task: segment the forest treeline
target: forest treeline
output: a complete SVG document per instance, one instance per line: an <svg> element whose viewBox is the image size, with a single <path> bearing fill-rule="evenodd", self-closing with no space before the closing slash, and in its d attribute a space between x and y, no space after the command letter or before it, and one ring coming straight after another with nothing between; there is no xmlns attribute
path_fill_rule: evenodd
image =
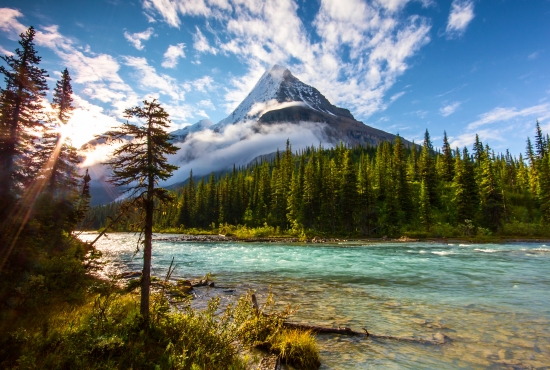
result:
<svg viewBox="0 0 550 370"><path fill-rule="evenodd" d="M514 236L548 236L550 220L550 183L549 140L537 122L534 143L528 138L526 155L512 156L509 152L497 154L477 137L472 149L451 149L445 133L441 150L435 151L427 130L422 145L406 145L399 135L393 143L383 142L376 146L349 148L342 144L333 148L313 147L294 153L288 140L285 151L275 153L275 159L259 161L244 167L236 168L220 177L213 175L197 179L191 175L185 186L175 191L173 202L158 205L154 219L156 231L180 231L191 228L214 229L226 224L253 227L269 226L278 231L297 234L322 233L329 235L387 236L481 236L491 234ZM91 229L106 227L110 216L115 216L121 205L117 203L90 208L85 223ZM119 230L131 230L137 216L131 216L113 227Z"/></svg>

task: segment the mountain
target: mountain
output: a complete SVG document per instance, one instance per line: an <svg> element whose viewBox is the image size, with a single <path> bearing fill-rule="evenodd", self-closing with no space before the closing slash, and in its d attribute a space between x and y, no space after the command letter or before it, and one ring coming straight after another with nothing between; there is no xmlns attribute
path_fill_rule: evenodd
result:
<svg viewBox="0 0 550 370"><path fill-rule="evenodd" d="M290 123L299 125L306 122L313 123L322 129L319 141L334 144L341 142L351 145L375 145L382 141L391 141L395 140L395 135L369 126L355 119L349 110L334 105L321 93L315 88L302 82L287 69L275 64L270 70L266 71L249 94L230 115L216 124L208 126L196 124L188 127L186 132L179 130L171 134L178 136L178 141L185 141L186 136L191 132L196 132L208 128L216 132L223 132L227 126L233 125L243 121L254 121L258 132L263 125L267 126L279 123ZM411 145L409 141L404 140L406 145Z"/></svg>

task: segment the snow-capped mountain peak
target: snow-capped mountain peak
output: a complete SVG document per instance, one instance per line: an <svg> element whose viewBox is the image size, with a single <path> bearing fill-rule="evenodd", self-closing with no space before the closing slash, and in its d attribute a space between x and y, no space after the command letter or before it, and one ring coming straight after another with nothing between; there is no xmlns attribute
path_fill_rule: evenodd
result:
<svg viewBox="0 0 550 370"><path fill-rule="evenodd" d="M350 112L346 109L339 108L331 104L317 89L302 82L293 75L290 70L279 65L275 65L265 72L252 90L248 95L230 115L215 125L217 129L246 119L256 119L263 114L270 110L278 109L292 105L301 105L317 111L335 116L339 116L354 119Z"/></svg>

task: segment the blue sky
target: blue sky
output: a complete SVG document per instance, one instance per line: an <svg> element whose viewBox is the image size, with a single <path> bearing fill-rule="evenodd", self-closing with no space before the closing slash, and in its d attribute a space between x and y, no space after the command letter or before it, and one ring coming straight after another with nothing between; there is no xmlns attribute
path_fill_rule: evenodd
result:
<svg viewBox="0 0 550 370"><path fill-rule="evenodd" d="M443 130L447 131L453 146L471 146L476 132L498 152L509 148L514 155L524 151L526 137L534 134L535 122L538 118L546 131L550 131L550 0L487 0L483 1L387 0L368 1L354 0L309 1L275 0L262 1L244 0L89 0L83 1L3 0L0 12L0 53L5 54L15 50L19 33L32 24L39 31L36 40L43 67L50 72L51 87L64 67L72 74L78 109L72 121L74 141L78 146L122 119L122 111L146 98L158 97L171 115L174 130L207 117L215 122L225 118L248 93L265 70L275 63L287 66L302 81L316 87L334 104L350 109L356 118L369 125L419 141L427 127L437 147L441 145Z"/></svg>

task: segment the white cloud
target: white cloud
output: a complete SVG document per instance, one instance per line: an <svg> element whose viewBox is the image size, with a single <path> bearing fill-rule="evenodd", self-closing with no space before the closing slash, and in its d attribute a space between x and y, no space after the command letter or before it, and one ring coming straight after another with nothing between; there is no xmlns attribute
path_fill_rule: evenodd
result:
<svg viewBox="0 0 550 370"><path fill-rule="evenodd" d="M170 26L179 28L181 23L178 14L196 16L208 16L212 15L212 12L205 0L144 0L143 5L146 11L158 13ZM228 4L227 1L221 0L209 0L208 3L222 9L227 9Z"/></svg>
<svg viewBox="0 0 550 370"><path fill-rule="evenodd" d="M469 124L468 129L472 130L485 125L497 122L505 122L517 118L525 118L529 117L533 120L539 119L540 121L544 121L550 118L550 104L546 103L526 108L519 110L515 107L511 108L506 108L498 107L486 113L480 115L478 120Z"/></svg>
<svg viewBox="0 0 550 370"><path fill-rule="evenodd" d="M170 96L174 100L185 100L185 90L177 82L174 78L164 74L157 74L155 68L149 65L146 59L142 57L125 56L124 59L126 65L134 68L142 88L150 92L152 88L164 95Z"/></svg>
<svg viewBox="0 0 550 370"><path fill-rule="evenodd" d="M9 38L13 40L19 39L19 34L25 31L27 28L16 19L24 16L20 11L16 9L6 8L0 8L0 30L6 33Z"/></svg>
<svg viewBox="0 0 550 370"><path fill-rule="evenodd" d="M194 44L193 45L194 49L198 51L200 53L210 53L216 55L218 51L215 47L210 46L208 40L202 33L198 27L196 27L196 31L193 35Z"/></svg>
<svg viewBox="0 0 550 370"><path fill-rule="evenodd" d="M539 51L536 51L528 55L527 59L529 60L533 60L537 59L540 53Z"/></svg>
<svg viewBox="0 0 550 370"><path fill-rule="evenodd" d="M446 33L448 38L459 37L463 35L467 27L472 20L475 16L474 11L474 4L473 0L453 0L450 12L446 29Z"/></svg>
<svg viewBox="0 0 550 370"><path fill-rule="evenodd" d="M4 47L0 45L0 53L1 55L5 55L9 56L13 55L13 52L10 51L4 48Z"/></svg>
<svg viewBox="0 0 550 370"><path fill-rule="evenodd" d="M327 146L326 141L323 136L324 124L308 122L301 122L297 124L278 124L256 127L254 121L242 121L234 125L227 126L223 132L215 132L209 129L199 132L190 134L184 143L178 144L180 148L177 154L168 160L172 163L178 165L179 169L175 172L173 178L181 180L187 178L191 169L196 176L203 176L211 172L228 168L234 164L238 166L247 164L251 159L263 154L274 152L277 148L284 149L286 140L290 139L294 151L309 146L313 142L317 143L322 142Z"/></svg>
<svg viewBox="0 0 550 370"><path fill-rule="evenodd" d="M214 81L212 77L208 76L203 77L195 80L190 83L199 91L202 92L206 92L207 90L211 90L213 87Z"/></svg>
<svg viewBox="0 0 550 370"><path fill-rule="evenodd" d="M476 133L483 142L491 141L507 144L506 136L511 136L515 139L520 140L524 140L526 136L532 135L536 120L540 121L542 128L546 125L550 130L550 103L547 103L525 108L520 110L514 107L508 108L499 107L478 116L478 120L469 124L466 128L465 132L454 137L450 137L451 147L458 147L468 146L474 143ZM495 123L499 125L484 127Z"/></svg>
<svg viewBox="0 0 550 370"><path fill-rule="evenodd" d="M206 108L212 110L216 110L216 109L213 103L208 99L204 99L206 100L201 100L198 104L198 106Z"/></svg>
<svg viewBox="0 0 550 370"><path fill-rule="evenodd" d="M452 114L458 109L461 104L461 102L454 102L449 104L448 104L441 108L440 109L440 114L445 117L446 117Z"/></svg>
<svg viewBox="0 0 550 370"><path fill-rule="evenodd" d="M175 45L170 45L167 50L164 54L164 59L161 65L166 68L175 68L178 62L178 58L185 58L184 47L185 49L185 43L179 43Z"/></svg>
<svg viewBox="0 0 550 370"><path fill-rule="evenodd" d="M422 119L426 118L429 112L425 110L418 110L410 113L413 114L417 116Z"/></svg>
<svg viewBox="0 0 550 370"><path fill-rule="evenodd" d="M143 50L144 46L142 45L142 41L146 41L150 39L154 32L154 28L150 27L145 30L146 31L131 34L126 31L124 33L124 37L138 50Z"/></svg>
<svg viewBox="0 0 550 370"><path fill-rule="evenodd" d="M407 92L402 91L402 92L397 93L391 96L390 99L390 103L392 103L398 99L406 93Z"/></svg>
<svg viewBox="0 0 550 370"><path fill-rule="evenodd" d="M505 141L503 137L503 132L508 132L514 129L513 125L508 127L504 127L497 129L487 129L479 130L475 132L467 132L454 137L449 137L449 140L451 148L459 148L468 147L472 145L475 141L476 135L477 134L480 140L485 143L492 142L499 142L503 143Z"/></svg>

